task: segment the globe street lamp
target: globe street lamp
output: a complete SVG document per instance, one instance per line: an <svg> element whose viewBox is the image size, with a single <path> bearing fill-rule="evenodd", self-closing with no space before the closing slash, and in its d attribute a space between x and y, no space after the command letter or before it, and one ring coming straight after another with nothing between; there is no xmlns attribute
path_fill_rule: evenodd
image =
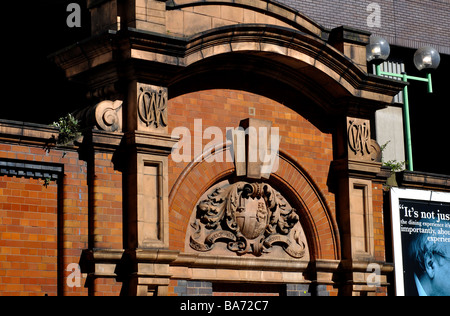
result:
<svg viewBox="0 0 450 316"><path fill-rule="evenodd" d="M390 52L390 47L388 42L384 38L376 36L371 37L369 45L367 45L367 62L373 62L376 66L376 76L388 76L400 78L405 82L412 80L426 82L428 85L428 92L433 94L431 71L437 69L440 63L440 56L436 49L429 47L420 48L414 55L414 64L418 70L426 72L427 76L426 78L410 76L405 73L399 74L387 72L381 70L381 64L388 59ZM412 152L411 130L410 123L408 86L404 86L404 115L406 139L407 159L408 170L414 171L413 157Z"/></svg>
<svg viewBox="0 0 450 316"><path fill-rule="evenodd" d="M376 36L372 36L370 39L370 43L367 47L367 61L372 62L377 62L377 64L379 64L388 59L388 58L390 54L390 46L389 44L384 38Z"/></svg>

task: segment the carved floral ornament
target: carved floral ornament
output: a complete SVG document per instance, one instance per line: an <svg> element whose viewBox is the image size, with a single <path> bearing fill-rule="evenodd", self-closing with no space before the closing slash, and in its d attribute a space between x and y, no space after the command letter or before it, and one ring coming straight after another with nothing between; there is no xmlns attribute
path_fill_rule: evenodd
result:
<svg viewBox="0 0 450 316"><path fill-rule="evenodd" d="M295 209L293 209L282 195L268 184L262 183L255 183L239 182L234 184L219 185L203 200L196 207L196 215L191 224L191 233L189 243L190 248L198 252L209 252L217 247L226 252L233 252L239 255L252 254L259 257L272 252L277 253L281 249L292 258L308 260L309 254L306 238Z"/></svg>

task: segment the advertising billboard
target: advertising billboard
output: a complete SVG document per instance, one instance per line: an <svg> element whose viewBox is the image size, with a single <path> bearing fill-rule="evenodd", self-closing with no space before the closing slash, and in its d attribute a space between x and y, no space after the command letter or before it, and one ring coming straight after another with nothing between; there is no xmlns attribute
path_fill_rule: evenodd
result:
<svg viewBox="0 0 450 316"><path fill-rule="evenodd" d="M400 296L450 296L450 193L392 188L391 193L392 217L396 282L396 294Z"/></svg>

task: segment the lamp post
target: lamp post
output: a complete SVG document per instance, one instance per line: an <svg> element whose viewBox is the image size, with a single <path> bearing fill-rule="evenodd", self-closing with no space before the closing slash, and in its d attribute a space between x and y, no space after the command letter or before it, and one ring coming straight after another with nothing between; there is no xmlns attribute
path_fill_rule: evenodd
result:
<svg viewBox="0 0 450 316"><path fill-rule="evenodd" d="M375 63L376 67L376 75L381 76L388 76L400 78L405 82L412 80L424 82L428 83L428 92L433 94L431 71L438 68L440 61L440 55L433 47L427 47L421 48L414 54L414 64L419 71L425 71L427 75L426 78L410 76L405 73L399 74L387 72L381 70L381 63L387 60L390 54L390 47L388 42L383 37L374 36L370 38L370 43L367 47L367 61ZM412 151L412 145L410 119L408 87L408 85L404 87L404 112L405 130L406 146L408 170L414 171L414 167Z"/></svg>

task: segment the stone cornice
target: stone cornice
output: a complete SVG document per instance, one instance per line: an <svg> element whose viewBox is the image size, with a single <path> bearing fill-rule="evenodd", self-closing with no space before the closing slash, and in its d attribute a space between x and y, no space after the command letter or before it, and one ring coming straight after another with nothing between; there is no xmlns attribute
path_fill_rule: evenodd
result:
<svg viewBox="0 0 450 316"><path fill-rule="evenodd" d="M130 28L119 32L109 31L104 34L78 44L53 56L55 62L66 71L67 77L75 79L81 75L95 90L105 84L110 85L120 81L126 77L133 76L145 81L159 82L163 85L168 85L176 80L182 69L203 62L213 62L213 57L235 56L236 53L267 60L270 67L260 69L265 76L273 77L271 71L287 71L286 75L279 78L289 78L288 84L299 86L294 88L306 93L327 111L335 111L353 97L360 107L370 106L369 112L384 107L392 102L393 97L404 87L405 83L395 80L391 80L367 74L349 58L320 38L279 26L256 24L247 24L221 27L186 38L176 37Z"/></svg>

